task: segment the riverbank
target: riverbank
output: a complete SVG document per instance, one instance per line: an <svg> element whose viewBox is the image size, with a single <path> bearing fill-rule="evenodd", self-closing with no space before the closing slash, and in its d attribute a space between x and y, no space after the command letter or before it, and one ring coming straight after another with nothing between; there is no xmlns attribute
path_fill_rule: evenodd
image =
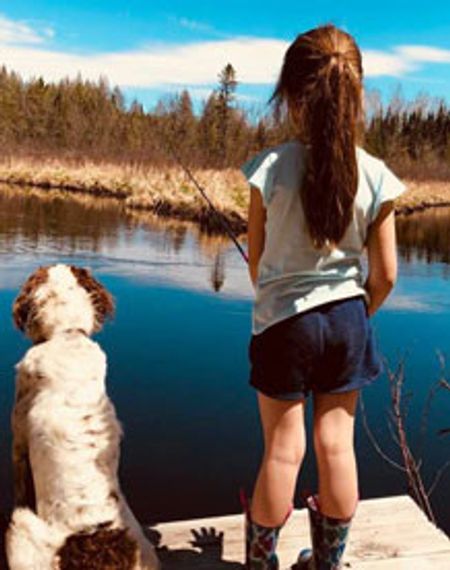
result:
<svg viewBox="0 0 450 570"><path fill-rule="evenodd" d="M0 163L0 182L23 187L35 187L43 189L58 189L75 193L113 197L121 201L128 210L150 211L161 216L195 222L204 230L211 233L223 232L221 221L217 216L212 215L207 203L183 170L176 166L163 169L143 166L104 164L87 162L73 164L56 160L41 161L25 159L9 159ZM238 235L246 231L246 217L248 202L248 190L244 176L239 170L230 168L221 171L209 169L196 169L192 172L197 181L204 189L215 206L227 220L234 232ZM430 207L450 204L450 182L430 181L416 181L405 179L408 190L396 203L396 213L407 214Z"/></svg>

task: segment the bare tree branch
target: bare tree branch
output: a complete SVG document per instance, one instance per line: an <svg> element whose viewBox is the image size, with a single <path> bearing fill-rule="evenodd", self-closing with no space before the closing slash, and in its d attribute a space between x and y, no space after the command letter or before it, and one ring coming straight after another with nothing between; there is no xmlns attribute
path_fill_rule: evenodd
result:
<svg viewBox="0 0 450 570"><path fill-rule="evenodd" d="M450 460L448 460L444 465L440 467L436 474L434 479L427 492L428 496L430 496L440 479L446 468L450 466Z"/></svg>
<svg viewBox="0 0 450 570"><path fill-rule="evenodd" d="M404 417L402 413L402 390L404 383L404 357L400 362L397 370L394 374L387 366L387 373L391 388L391 393L397 429L400 441L402 455L408 478L408 484L413 496L421 508L432 522L436 524L435 518L420 474L418 464L415 459L408 444L407 437L404 425Z"/></svg>
<svg viewBox="0 0 450 570"><path fill-rule="evenodd" d="M360 394L359 403L361 409L363 425L370 440L375 449L380 456L391 465L396 468L402 471L406 471L406 469L395 461L385 454L376 440L368 425L363 400L362 393Z"/></svg>

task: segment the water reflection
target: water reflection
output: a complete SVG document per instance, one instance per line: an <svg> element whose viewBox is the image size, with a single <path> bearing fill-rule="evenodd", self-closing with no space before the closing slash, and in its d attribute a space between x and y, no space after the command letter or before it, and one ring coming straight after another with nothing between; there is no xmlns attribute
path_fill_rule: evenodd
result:
<svg viewBox="0 0 450 570"><path fill-rule="evenodd" d="M74 262L80 257L97 272L119 275L137 281L174 285L213 294L219 292L236 298L251 299L253 292L245 267L228 236L207 236L193 223L158 217L148 212L136 210L127 210L122 202L113 199L63 193L57 190L19 189L0 185L0 253L4 263L8 261L8 271L4 273L0 287L17 288L35 266L40 263L52 263L58 261ZM428 291L428 282L421 280L424 275L440 278L450 276L450 208L436 208L430 210L396 218L401 274L408 277L408 282L401 280L385 305L385 310L425 312L438 312L446 309L447 297L441 294L439 282L434 285L434 292ZM362 262L366 270L366 258Z"/></svg>
<svg viewBox="0 0 450 570"><path fill-rule="evenodd" d="M400 255L407 261L411 261L415 257L428 263L437 261L446 264L450 264L450 207L437 207L406 216L398 216L396 224Z"/></svg>
<svg viewBox="0 0 450 570"><path fill-rule="evenodd" d="M221 290L224 284L225 280L225 266L224 257L221 251L218 251L215 257L211 273L211 282L213 289L217 292Z"/></svg>
<svg viewBox="0 0 450 570"><path fill-rule="evenodd" d="M47 243L49 239L53 242L53 247L71 252L88 248L97 253L105 243L113 248L118 238L118 229L122 221L122 212L115 201L99 200L94 203L92 199L80 195L69 200L61 193L57 191L42 192L31 189L20 191L2 186L0 193L0 234L2 238L0 245L0 252L11 252L18 243L22 248L39 249L43 241Z"/></svg>
<svg viewBox="0 0 450 570"><path fill-rule="evenodd" d="M135 228L143 225L159 234L159 245L167 251L179 252L183 247L188 230L193 231L204 254L214 257L218 246L228 244L226 238L221 236L212 237L202 234L194 224L158 217L148 212L133 210L126 210L123 202L110 198L92 197L88 195L70 195L57 190L46 191L30 188L19 190L3 185L0 188L0 233L3 238L0 251L9 251L16 240L25 238L29 247L39 248L40 239L50 238L54 247L71 250L88 248L92 251L98 251L105 246L115 246L122 236L131 237Z"/></svg>
<svg viewBox="0 0 450 570"><path fill-rule="evenodd" d="M209 236L201 232L195 224L155 216L150 213L136 210L126 210L123 202L110 198L92 197L88 195L68 195L56 190L42 190L30 188L23 190L0 185L0 233L2 237L0 252L9 251L16 241L25 239L29 247L39 248L41 240L51 238L55 247L71 251L87 248L96 252L107 246L113 247L122 238L126 239L133 235L132 229L143 225L159 234L159 244L168 252L179 253L183 248L188 232L193 232L203 253L212 259L220 258L220 253L230 245L227 236ZM434 208L408 215L397 216L396 221L399 251L406 260L410 260L414 254L428 262L436 261L450 263L450 207ZM215 270L223 266L223 259L217 259Z"/></svg>
<svg viewBox="0 0 450 570"><path fill-rule="evenodd" d="M30 188L23 190L0 186L0 255L11 256L18 265L17 253L21 254L21 266L29 268L40 254L70 257L82 253L84 257L92 257L92 263L97 269L114 264L114 272L145 279L169 281L193 288L247 297L251 296L251 289L246 274L241 271L241 261L237 259L232 244L227 236L208 236L192 223L158 217L148 212L135 210L127 210L122 202L109 198L96 198L86 195L68 195L56 190L48 191ZM26 276L19 272L21 280Z"/></svg>

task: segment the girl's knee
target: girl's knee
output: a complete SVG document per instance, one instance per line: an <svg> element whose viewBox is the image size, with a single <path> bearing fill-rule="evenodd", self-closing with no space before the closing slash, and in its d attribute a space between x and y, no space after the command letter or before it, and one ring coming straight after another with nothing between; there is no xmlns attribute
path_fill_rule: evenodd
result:
<svg viewBox="0 0 450 570"><path fill-rule="evenodd" d="M338 430L326 429L318 425L314 430L313 438L315 454L319 458L331 458L341 456L345 454L349 454L354 453L354 448L353 437L345 433L341 434Z"/></svg>
<svg viewBox="0 0 450 570"><path fill-rule="evenodd" d="M303 445L298 444L291 446L272 446L264 451L264 462L274 462L295 468L298 468L302 462L306 451Z"/></svg>

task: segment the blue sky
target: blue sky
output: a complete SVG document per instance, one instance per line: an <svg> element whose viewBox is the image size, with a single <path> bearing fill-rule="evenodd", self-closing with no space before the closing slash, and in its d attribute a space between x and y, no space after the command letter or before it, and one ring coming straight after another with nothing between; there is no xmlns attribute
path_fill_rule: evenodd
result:
<svg viewBox="0 0 450 570"><path fill-rule="evenodd" d="M239 103L262 110L274 84L286 49L297 34L319 24L330 21L352 33L363 51L366 89L378 88L386 102L399 87L405 99L412 100L422 93L450 100L450 2L437 0L431 3L381 0L369 4L355 1L317 0L310 2L293 1L275 2L231 0L220 3L183 2L119 1L115 0L92 2L80 0L65 4L58 0L22 0L14 3L0 0L0 61L26 78L39 75L52 82L66 76L74 77L79 71L85 78L97 79L101 73L109 78L111 85L120 84L130 102L134 96L150 110L159 97L188 88L197 108L217 84L217 75L227 62L232 63L237 72Z"/></svg>

